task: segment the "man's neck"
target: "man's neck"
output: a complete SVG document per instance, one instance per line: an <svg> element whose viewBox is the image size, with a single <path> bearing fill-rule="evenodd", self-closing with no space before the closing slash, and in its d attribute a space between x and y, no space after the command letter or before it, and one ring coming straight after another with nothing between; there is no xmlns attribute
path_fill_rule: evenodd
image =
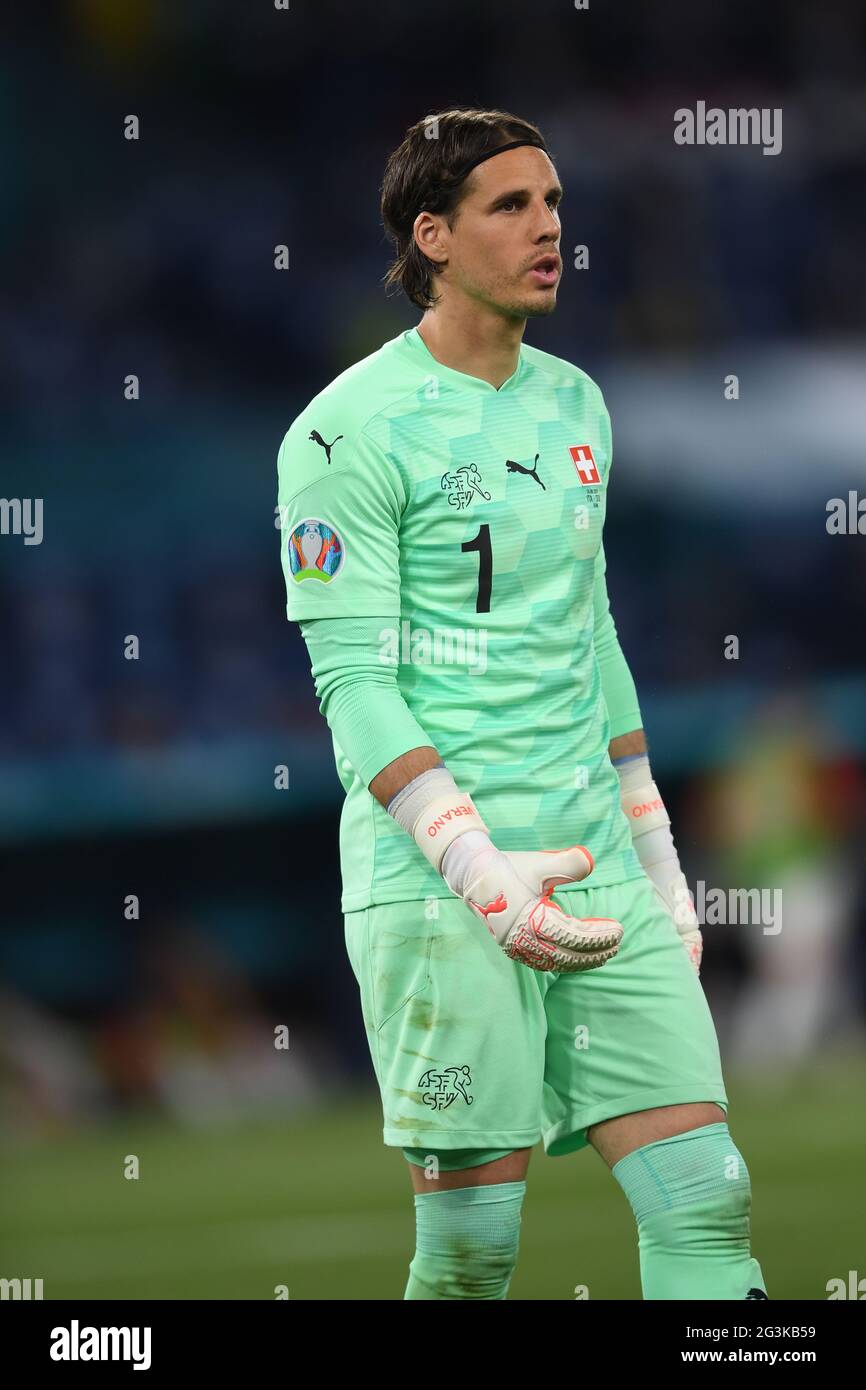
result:
<svg viewBox="0 0 866 1390"><path fill-rule="evenodd" d="M426 311L417 328L423 342L436 360L449 368L487 381L498 390L517 370L525 319L506 319L498 315L479 316L477 312L457 314L440 307Z"/></svg>

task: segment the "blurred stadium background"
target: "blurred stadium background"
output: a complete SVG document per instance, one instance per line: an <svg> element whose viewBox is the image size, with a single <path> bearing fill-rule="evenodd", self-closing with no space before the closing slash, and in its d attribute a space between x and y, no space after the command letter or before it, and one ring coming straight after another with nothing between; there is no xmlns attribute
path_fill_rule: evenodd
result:
<svg viewBox="0 0 866 1390"><path fill-rule="evenodd" d="M152 0L49 0L1 19L0 105L4 118L0 325L3 496L44 498L44 541L0 535L0 1005L0 1276L43 1278L46 1297L270 1298L279 1283L295 1298L401 1298L413 1241L412 1202L402 1157L387 1150L340 919L337 838L340 791L302 640L286 623L274 517L276 447L296 412L336 373L420 317L380 289L388 255L377 213L383 160L412 120L455 103L506 107L541 124L564 182L565 276L555 317L528 324L527 341L579 363L601 383L612 412L616 460L605 536L613 610L640 695L654 765L691 885L783 891L783 930L708 924L703 977L720 1036L734 1133L753 1174L753 1241L773 1298L823 1299L828 1279L866 1270L862 1176L866 1151L866 925L863 848L866 762L866 540L826 532L827 501L865 487L866 15L856 1L628 5L441 2L432 13L391 0L356 6ZM515 1298L640 1298L633 1220L622 1193L592 1151L555 1161L533 1156ZM672 112L696 103L783 108L784 150L676 147ZM568 268L576 244L589 246L589 270ZM273 269L273 247L290 246L290 271ZM141 400L123 399L127 373L140 375ZM289 765L290 791L274 790L274 766ZM140 636L141 660L124 660L126 635ZM141 139L122 138L127 114L140 116ZM740 400L723 399L727 374L739 375ZM140 921L123 916L128 893L140 895ZM129 1154L141 1159L140 1181L122 1177ZM272 1045L278 1024L291 1030L288 1052ZM723 659L729 634L740 637L739 660Z"/></svg>

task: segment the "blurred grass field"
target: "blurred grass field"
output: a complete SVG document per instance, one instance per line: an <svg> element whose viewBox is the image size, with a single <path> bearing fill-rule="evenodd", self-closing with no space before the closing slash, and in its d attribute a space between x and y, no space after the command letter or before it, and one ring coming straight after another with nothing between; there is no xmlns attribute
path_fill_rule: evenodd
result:
<svg viewBox="0 0 866 1390"><path fill-rule="evenodd" d="M43 1279L46 1299L273 1299L275 1285L287 1285L292 1300L401 1299L414 1243L413 1203L403 1157L381 1145L378 1099L340 1101L279 1123L187 1130L162 1121L115 1124L4 1151L0 1157L0 1276ZM866 1275L866 1221L863 1182L866 1152L866 1061L849 1056L817 1065L783 1085L727 1075L732 1135L749 1164L753 1189L753 1246L773 1299L825 1299L827 1280L855 1269ZM548 1160L539 1146L531 1161L518 1267L508 1296L515 1299L573 1299L575 1285L587 1285L591 1299L640 1299L635 1227L623 1193L593 1150ZM140 1159L140 1180L125 1180L122 1165L130 1153Z"/></svg>

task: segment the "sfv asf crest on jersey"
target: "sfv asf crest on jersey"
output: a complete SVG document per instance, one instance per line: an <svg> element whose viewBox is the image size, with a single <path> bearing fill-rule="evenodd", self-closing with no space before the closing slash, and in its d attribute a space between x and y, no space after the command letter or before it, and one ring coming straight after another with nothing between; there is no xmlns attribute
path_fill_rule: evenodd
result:
<svg viewBox="0 0 866 1390"><path fill-rule="evenodd" d="M288 540L290 566L293 580L299 583L308 579L330 584L341 568L345 553L343 541L337 530L316 517L303 520L293 531Z"/></svg>
<svg viewBox="0 0 866 1390"><path fill-rule="evenodd" d="M440 485L442 490L446 491L448 503L460 510L467 508L475 495L480 496L483 501L491 501L491 494L484 490L482 477L477 466L474 462L443 474Z"/></svg>

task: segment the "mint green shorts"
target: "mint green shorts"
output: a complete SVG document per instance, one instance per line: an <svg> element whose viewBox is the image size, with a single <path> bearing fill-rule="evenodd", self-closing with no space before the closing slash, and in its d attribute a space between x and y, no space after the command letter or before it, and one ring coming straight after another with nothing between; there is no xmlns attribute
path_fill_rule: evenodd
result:
<svg viewBox="0 0 866 1390"><path fill-rule="evenodd" d="M588 1126L615 1116L678 1103L712 1100L728 1111L716 1033L704 991L671 920L646 875L617 885L556 890L555 900L573 916L617 918L625 929L619 953L602 968L579 974L540 973L509 960L477 917L457 897L376 905L344 916L349 959L360 987L362 1012L383 1106L385 1144L411 1150L479 1150L507 1152L543 1141L547 1155L560 1156L585 1147Z"/></svg>

